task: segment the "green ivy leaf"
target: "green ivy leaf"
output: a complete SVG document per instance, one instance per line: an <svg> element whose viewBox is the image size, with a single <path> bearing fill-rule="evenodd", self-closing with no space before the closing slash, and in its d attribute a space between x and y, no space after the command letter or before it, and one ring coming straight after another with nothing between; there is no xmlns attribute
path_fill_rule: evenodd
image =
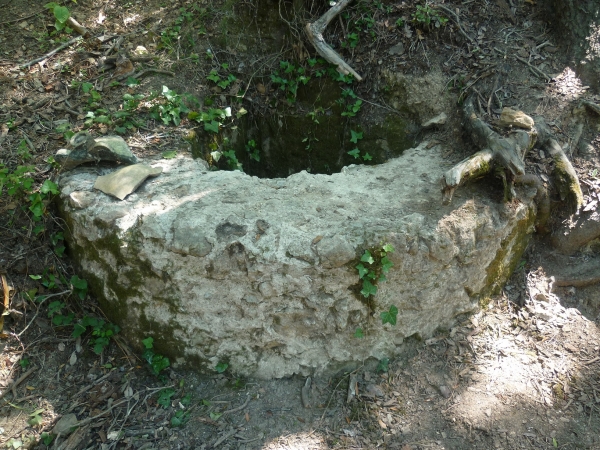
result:
<svg viewBox="0 0 600 450"><path fill-rule="evenodd" d="M172 159L176 157L177 155L177 151L173 151L167 151L162 153L162 157L165 159Z"/></svg>
<svg viewBox="0 0 600 450"><path fill-rule="evenodd" d="M40 190L42 194L46 194L49 192L53 194L58 194L58 186L50 180L46 180L42 186Z"/></svg>
<svg viewBox="0 0 600 450"><path fill-rule="evenodd" d="M55 18L62 24L64 24L70 16L70 13L67 7L59 6L55 6L53 10Z"/></svg>
<svg viewBox="0 0 600 450"><path fill-rule="evenodd" d="M365 251L361 258L361 261L369 264L373 264L374 260L372 256L368 250L365 250Z"/></svg>
<svg viewBox="0 0 600 450"><path fill-rule="evenodd" d="M152 349L153 347L153 339L152 337L148 337L148 338L142 340L142 342L146 349Z"/></svg>
<svg viewBox="0 0 600 450"><path fill-rule="evenodd" d="M351 130L351 137L350 142L357 144L358 140L362 139L363 137L363 133L361 132L356 132L353 130Z"/></svg>
<svg viewBox="0 0 600 450"><path fill-rule="evenodd" d="M358 159L360 156L360 152L358 148L356 148L348 152L347 153L352 156L356 159Z"/></svg>
<svg viewBox="0 0 600 450"><path fill-rule="evenodd" d="M389 358L383 358L379 363L376 370L379 372L388 372L389 368Z"/></svg>
<svg viewBox="0 0 600 450"><path fill-rule="evenodd" d="M356 328L354 335L355 338L359 338L359 339L364 337L364 334L362 328L358 327L360 328Z"/></svg>
<svg viewBox="0 0 600 450"><path fill-rule="evenodd" d="M382 319L382 324L390 323L392 325L396 325L397 321L398 308L393 305L391 305L388 311L383 311L385 312L380 313L381 321Z"/></svg>
<svg viewBox="0 0 600 450"><path fill-rule="evenodd" d="M371 295L376 295L377 291L377 287L374 285L368 280L363 280L363 290L362 288L361 293L364 297L368 298L370 294Z"/></svg>
<svg viewBox="0 0 600 450"><path fill-rule="evenodd" d="M394 247L390 244L386 244L382 246L382 248L386 253L390 253L394 251Z"/></svg>
<svg viewBox="0 0 600 450"><path fill-rule="evenodd" d="M363 264L358 264L356 267L359 273L359 278L361 279L368 273L368 269L365 268Z"/></svg>
<svg viewBox="0 0 600 450"><path fill-rule="evenodd" d="M98 123L102 123L106 124L110 123L110 119L108 116L104 115L101 115L94 118L94 122Z"/></svg>
<svg viewBox="0 0 600 450"><path fill-rule="evenodd" d="M204 125L204 129L207 131L211 131L215 133L218 133L219 131L219 122L213 120L210 122L205 122Z"/></svg>
<svg viewBox="0 0 600 450"><path fill-rule="evenodd" d="M393 264L386 255L381 260L382 269L383 273L388 273L390 268L393 267Z"/></svg>
<svg viewBox="0 0 600 450"><path fill-rule="evenodd" d="M76 338L82 335L86 331L86 327L80 323L76 323L73 330L72 335L73 338Z"/></svg>
<svg viewBox="0 0 600 450"><path fill-rule="evenodd" d="M32 414L30 419L28 420L28 424L31 426L38 426L42 424L43 422L43 420L40 414L40 413L36 414Z"/></svg>
<svg viewBox="0 0 600 450"><path fill-rule="evenodd" d="M226 363L218 363L215 368L215 369L218 373L222 373L226 371L228 367L228 364Z"/></svg>
<svg viewBox="0 0 600 450"><path fill-rule="evenodd" d="M372 160L374 158L368 153L366 153L362 156L363 160L368 161Z"/></svg>
<svg viewBox="0 0 600 450"><path fill-rule="evenodd" d="M175 390L174 390L170 388L166 388L168 389L161 390L158 397L157 402L161 406L166 409L170 406L171 398L175 393Z"/></svg>
<svg viewBox="0 0 600 450"><path fill-rule="evenodd" d="M191 403L191 394L188 393L188 394L183 397L180 402L181 402L182 405L187 406Z"/></svg>

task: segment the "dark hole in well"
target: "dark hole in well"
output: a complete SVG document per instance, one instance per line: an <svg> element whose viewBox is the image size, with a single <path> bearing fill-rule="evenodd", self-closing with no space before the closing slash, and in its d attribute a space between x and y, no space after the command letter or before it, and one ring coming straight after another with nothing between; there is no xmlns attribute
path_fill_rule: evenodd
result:
<svg viewBox="0 0 600 450"><path fill-rule="evenodd" d="M327 80L311 82L299 89L296 101L293 105L280 103L267 114L263 111L252 111L237 121L235 130L222 130L217 134L198 127L192 145L193 157L205 159L214 170L241 170L247 174L263 178L283 178L303 170L315 174L330 174L340 172L343 167L353 164L378 165L401 154L404 150L413 146L419 127L403 115L364 103L356 116L342 115L355 100L340 102L341 90L337 83Z"/></svg>

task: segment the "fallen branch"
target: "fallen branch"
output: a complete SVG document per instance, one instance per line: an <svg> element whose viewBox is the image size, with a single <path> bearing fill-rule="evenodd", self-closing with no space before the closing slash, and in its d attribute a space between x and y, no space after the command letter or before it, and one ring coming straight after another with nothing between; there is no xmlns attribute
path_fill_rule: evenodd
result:
<svg viewBox="0 0 600 450"><path fill-rule="evenodd" d="M479 45L478 45L476 40L466 33L462 27L458 16L455 12L450 9L445 7L445 6L437 4L435 7L441 9L447 13L451 15L451 16L458 28L461 34L466 38L477 48L479 48Z"/></svg>
<svg viewBox="0 0 600 450"><path fill-rule="evenodd" d="M315 22L306 24L305 31L309 40L320 55L329 62L337 66L339 72L345 75L352 74L359 82L363 78L343 60L340 55L336 52L325 42L322 34L327 26L331 21L335 17L346 7L351 0L341 0L332 7Z"/></svg>
<svg viewBox="0 0 600 450"><path fill-rule="evenodd" d="M89 37L90 33L89 31L72 17L69 17L66 22L68 26L75 30L77 33L84 37Z"/></svg>
<svg viewBox="0 0 600 450"><path fill-rule="evenodd" d="M38 306L36 312L31 320L23 330L17 335L15 336L19 337L23 335L35 320L39 313L42 303L46 301L48 299L54 297L61 296L67 294L71 292L71 290L66 290L59 293L52 294L50 295L44 296L44 298L39 301Z"/></svg>
<svg viewBox="0 0 600 450"><path fill-rule="evenodd" d="M132 62L148 62L152 61L156 58L155 57L147 56L128 56L127 59L128 59ZM100 58L100 63L108 65L116 65L119 56L111 56L109 57L104 57Z"/></svg>
<svg viewBox="0 0 600 450"><path fill-rule="evenodd" d="M543 78L548 82L552 80L552 77L551 77L530 63L526 60L518 56L515 56L516 59L522 62L528 66L532 71L535 75Z"/></svg>
<svg viewBox="0 0 600 450"><path fill-rule="evenodd" d="M147 74L152 73L157 73L171 76L175 76L174 72L162 69L148 68L137 73L131 72L121 75L116 78L119 82L129 77L136 79L138 79Z"/></svg>
<svg viewBox="0 0 600 450"><path fill-rule="evenodd" d="M160 69L156 69L150 68L145 70L144 70L136 74L132 75L132 79L133 78L137 79L147 74L148 73L156 73L168 75L173 76L175 76L175 73L171 71Z"/></svg>
<svg viewBox="0 0 600 450"><path fill-rule="evenodd" d="M5 391L1 394L0 395L0 400L4 398L6 394L12 391L15 398L17 398L15 394L15 389L38 368L34 366L35 367L32 367L26 372L18 379L9 386L7 386Z"/></svg>
<svg viewBox="0 0 600 450"><path fill-rule="evenodd" d="M62 50L68 47L74 43L84 38L82 36L78 36L61 45L55 49L49 52L42 56L23 64L19 65L19 68L26 68L50 57Z"/></svg>
<svg viewBox="0 0 600 450"><path fill-rule="evenodd" d="M222 412L221 415L230 414L244 409L248 404L250 400L250 396L248 395L245 401L241 406L228 410Z"/></svg>

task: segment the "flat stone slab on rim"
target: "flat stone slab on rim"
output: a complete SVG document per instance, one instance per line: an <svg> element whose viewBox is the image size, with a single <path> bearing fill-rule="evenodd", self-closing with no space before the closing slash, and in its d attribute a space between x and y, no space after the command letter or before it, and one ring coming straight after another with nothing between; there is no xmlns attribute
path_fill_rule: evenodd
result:
<svg viewBox="0 0 600 450"><path fill-rule="evenodd" d="M94 185L94 188L122 200L128 195L135 191L148 177L154 177L162 173L162 167L154 168L144 164L135 164L118 170L110 174L98 177Z"/></svg>

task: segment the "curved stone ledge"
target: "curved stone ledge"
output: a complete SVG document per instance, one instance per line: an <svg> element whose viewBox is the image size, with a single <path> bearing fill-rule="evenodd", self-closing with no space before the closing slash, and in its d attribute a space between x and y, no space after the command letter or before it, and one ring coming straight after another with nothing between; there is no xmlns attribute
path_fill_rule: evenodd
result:
<svg viewBox="0 0 600 450"><path fill-rule="evenodd" d="M450 207L440 204L439 175L451 165L442 159L440 148L423 144L380 166L351 166L332 176L299 173L284 179L260 179L237 172L209 172L201 161L184 158L144 162L164 170L159 177L146 181L139 190L121 202L91 188L100 170L78 169L61 176L60 208L70 231L68 248L108 317L120 325L133 346L141 346L141 339L152 335L158 353L170 355L176 362L211 371L218 362L227 362L234 373L267 378L330 372L373 358L392 357L401 351L403 339L416 334L426 339L439 327L451 327L456 316L477 309L479 299L502 285L525 249L536 211L531 200L505 205L467 187ZM388 256L394 264L370 306L357 294L359 281L356 265L363 252L389 242L396 250ZM382 325L378 315L394 304L399 310L396 326ZM363 339L353 337L356 327L364 329Z"/></svg>

